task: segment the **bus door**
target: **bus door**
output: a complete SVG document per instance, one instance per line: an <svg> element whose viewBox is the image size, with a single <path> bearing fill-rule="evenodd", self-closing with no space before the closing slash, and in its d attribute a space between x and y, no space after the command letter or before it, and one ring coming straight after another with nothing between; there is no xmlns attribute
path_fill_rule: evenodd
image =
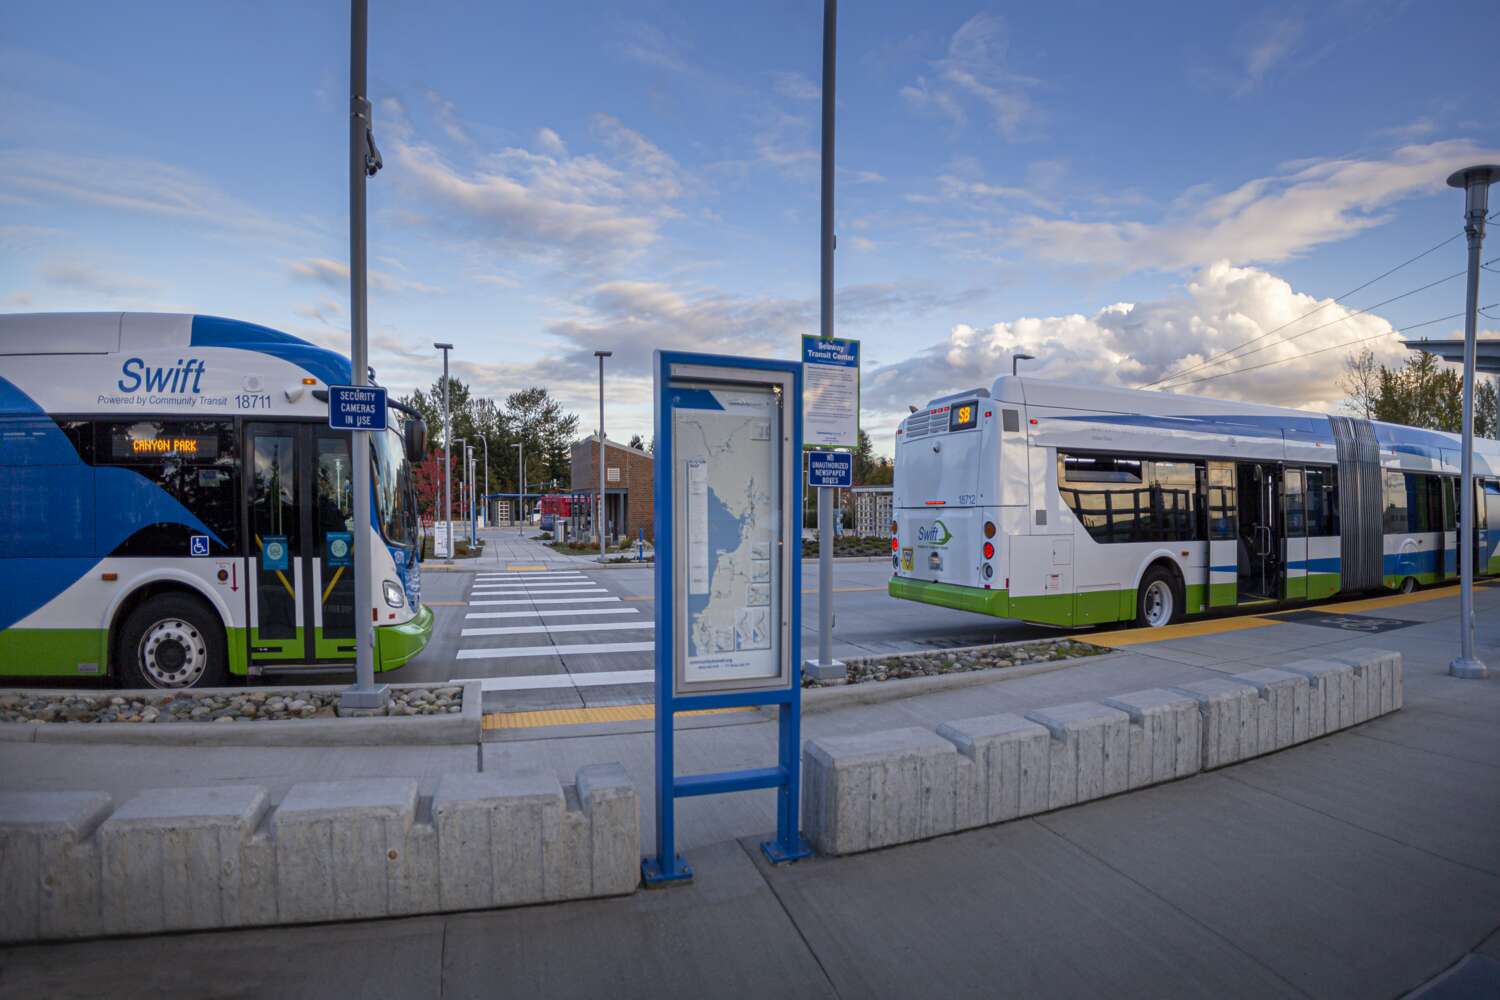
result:
<svg viewBox="0 0 1500 1000"><path fill-rule="evenodd" d="M261 667L348 660L354 655L353 498L349 435L311 424L255 423L246 424L247 448L252 472L245 477L250 537L247 576L249 595L249 663Z"/></svg>
<svg viewBox="0 0 1500 1000"><path fill-rule="evenodd" d="M1282 522L1284 529L1283 554L1282 562L1284 569L1282 597L1289 600L1301 600L1308 598L1308 546L1306 524L1304 470L1300 467L1286 467L1282 475Z"/></svg>
<svg viewBox="0 0 1500 1000"><path fill-rule="evenodd" d="M1438 579L1456 578L1460 571L1458 555L1458 491L1459 479L1441 476L1441 520L1434 520L1434 527L1438 530L1439 548Z"/></svg>
<svg viewBox="0 0 1500 1000"><path fill-rule="evenodd" d="M302 425L258 423L246 424L247 472L245 476L249 538L246 576L249 601L249 661L251 666L306 662L309 658L308 641L310 634L304 601L308 582L303 561L306 478Z"/></svg>
<svg viewBox="0 0 1500 1000"><path fill-rule="evenodd" d="M1237 559L1239 599L1241 603L1281 599L1282 573L1280 515L1279 467L1268 463L1244 462L1236 464L1239 522Z"/></svg>
<svg viewBox="0 0 1500 1000"><path fill-rule="evenodd" d="M1477 573L1484 575L1500 575L1500 480L1487 479L1482 481L1476 481L1476 522L1479 553L1475 563Z"/></svg>
<svg viewBox="0 0 1500 1000"><path fill-rule="evenodd" d="M1239 601L1237 554L1239 531L1239 522L1235 468L1233 462L1209 461L1206 468L1206 501L1203 506L1207 514L1209 547L1209 582L1208 607L1234 607Z"/></svg>

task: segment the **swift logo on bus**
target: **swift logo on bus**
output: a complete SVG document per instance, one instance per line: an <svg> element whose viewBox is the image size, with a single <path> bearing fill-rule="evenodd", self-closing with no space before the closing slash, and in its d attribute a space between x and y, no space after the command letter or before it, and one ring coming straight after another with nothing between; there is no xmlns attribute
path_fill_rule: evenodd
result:
<svg viewBox="0 0 1500 1000"><path fill-rule="evenodd" d="M131 357L122 364L122 378L116 382L121 392L136 392L143 388L148 392L201 393L200 382L205 370L204 362L196 358L178 359L175 366L151 366L139 357Z"/></svg>
<svg viewBox="0 0 1500 1000"><path fill-rule="evenodd" d="M952 538L951 533L942 520L937 520L930 526L919 526L917 530L917 542L930 546L937 547L945 546Z"/></svg>

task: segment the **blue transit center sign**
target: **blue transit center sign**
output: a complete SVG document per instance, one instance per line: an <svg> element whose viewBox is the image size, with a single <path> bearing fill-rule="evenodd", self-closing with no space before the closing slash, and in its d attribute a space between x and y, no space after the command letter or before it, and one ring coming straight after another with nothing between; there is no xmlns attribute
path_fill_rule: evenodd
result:
<svg viewBox="0 0 1500 1000"><path fill-rule="evenodd" d="M830 451L828 452L808 452L808 486L822 488L852 488L853 453L845 451Z"/></svg>
<svg viewBox="0 0 1500 1000"><path fill-rule="evenodd" d="M329 385L329 425L332 429L354 431L384 431L387 427L387 392L384 388L373 386L345 386Z"/></svg>

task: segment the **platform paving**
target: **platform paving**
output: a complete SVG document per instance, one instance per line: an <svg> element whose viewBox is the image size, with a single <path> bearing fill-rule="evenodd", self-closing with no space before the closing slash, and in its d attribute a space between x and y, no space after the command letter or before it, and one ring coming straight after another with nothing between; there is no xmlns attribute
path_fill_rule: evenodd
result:
<svg viewBox="0 0 1500 1000"><path fill-rule="evenodd" d="M1253 761L1041 816L848 858L816 859L778 870L764 863L755 844L772 826L769 792L700 799L682 804L680 848L699 876L693 886L611 900L361 924L87 942L0 950L0 996L323 996L355 990L372 996L812 996L1017 995L1395 997L1426 989L1432 997L1496 995L1500 981L1500 680L1461 681L1445 675L1454 650L1456 599L1443 599L1385 612L1419 623L1375 636L1301 624L1276 624L1235 635L1234 648L1190 638L1141 645L1047 675L807 715L807 735L865 732L1061 704L1368 646L1400 650L1405 656L1406 707L1393 715ZM602 759L621 760L642 791L643 842L650 843L650 752L646 732L492 742L470 755L475 768L538 760L562 771ZM82 787L105 771L124 787L128 765L72 756L79 747L1 746L0 787ZM684 772L765 763L768 725L752 717L685 732L678 746ZM299 769L292 756L200 760L206 781L255 778L267 768ZM1479 594L1480 655L1500 668L1500 590ZM304 765L356 770L355 763L323 751ZM1191 650L1236 661L1182 662ZM399 769L399 759L370 757L369 768ZM419 775L440 761L405 767Z"/></svg>

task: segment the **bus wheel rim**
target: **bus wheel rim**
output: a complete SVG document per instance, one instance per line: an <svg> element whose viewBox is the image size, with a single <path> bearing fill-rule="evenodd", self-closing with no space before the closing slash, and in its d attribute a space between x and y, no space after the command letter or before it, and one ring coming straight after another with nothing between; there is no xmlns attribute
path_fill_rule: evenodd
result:
<svg viewBox="0 0 1500 1000"><path fill-rule="evenodd" d="M203 635L189 623L177 618L166 618L153 623L143 634L138 652L142 675L150 686L161 688L179 688L192 686L202 678L207 668L207 648Z"/></svg>
<svg viewBox="0 0 1500 1000"><path fill-rule="evenodd" d="M1147 624L1153 627L1159 627L1168 623L1171 619L1173 598L1170 587L1163 581L1155 580L1147 587L1145 598L1145 617Z"/></svg>

